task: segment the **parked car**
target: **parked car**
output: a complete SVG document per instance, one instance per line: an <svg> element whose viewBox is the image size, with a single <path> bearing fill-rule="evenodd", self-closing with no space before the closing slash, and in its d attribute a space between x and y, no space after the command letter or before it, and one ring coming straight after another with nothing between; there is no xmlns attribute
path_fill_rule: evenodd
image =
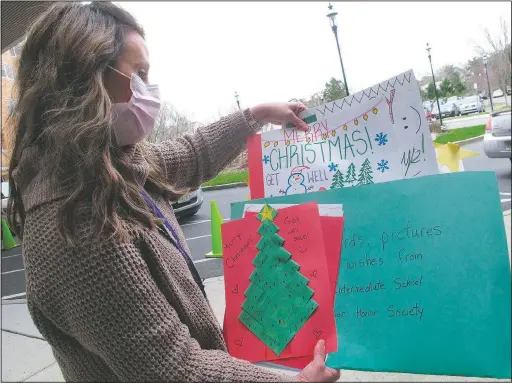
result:
<svg viewBox="0 0 512 383"><path fill-rule="evenodd" d="M492 112L486 126L483 144L485 154L490 158L511 158L512 163L511 152L511 111L510 111Z"/></svg>
<svg viewBox="0 0 512 383"><path fill-rule="evenodd" d="M508 86L507 85L506 94L508 95L512 95L512 89Z"/></svg>
<svg viewBox="0 0 512 383"><path fill-rule="evenodd" d="M440 113L442 117L453 117L457 115L460 115L460 111L458 107L456 102L452 101L448 101L440 105L441 111L441 113ZM435 104L432 111L432 116L439 120L439 112L437 106L437 104Z"/></svg>
<svg viewBox="0 0 512 383"><path fill-rule="evenodd" d="M480 113L485 112L485 107L478 96L473 95L460 101L458 104L459 109L461 114L463 115L473 113Z"/></svg>
<svg viewBox="0 0 512 383"><path fill-rule="evenodd" d="M201 187L197 190L180 197L178 200L170 202L177 217L184 217L191 216L197 213L201 206L203 202L203 191Z"/></svg>
<svg viewBox="0 0 512 383"><path fill-rule="evenodd" d="M492 98L494 98L503 97L504 95L503 91L501 89L497 89L495 90L494 90L492 94Z"/></svg>

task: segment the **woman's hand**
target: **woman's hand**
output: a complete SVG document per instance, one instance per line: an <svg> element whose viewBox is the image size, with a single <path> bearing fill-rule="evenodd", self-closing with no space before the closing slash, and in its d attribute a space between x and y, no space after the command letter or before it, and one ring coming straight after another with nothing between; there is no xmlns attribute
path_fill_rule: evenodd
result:
<svg viewBox="0 0 512 383"><path fill-rule="evenodd" d="M319 340L316 345L314 351L314 356L313 361L308 364L297 376L297 379L302 382L336 382L340 377L340 371L332 368L326 367L325 362L326 353L325 350L325 344L324 340Z"/></svg>
<svg viewBox="0 0 512 383"><path fill-rule="evenodd" d="M297 129L307 131L310 127L297 115L308 108L302 103L298 102L296 103L275 103L261 104L251 108L250 110L253 117L264 125L269 123L277 125L285 125L288 123L294 124Z"/></svg>

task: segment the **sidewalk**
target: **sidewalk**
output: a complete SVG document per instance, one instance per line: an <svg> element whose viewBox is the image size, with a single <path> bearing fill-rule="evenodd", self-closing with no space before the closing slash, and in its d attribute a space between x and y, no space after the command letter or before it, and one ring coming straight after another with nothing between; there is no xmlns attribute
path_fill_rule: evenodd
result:
<svg viewBox="0 0 512 383"><path fill-rule="evenodd" d="M14 381L19 382L33 382L40 381L63 382L64 380L49 346L43 339L31 319L25 300L2 301L2 382ZM395 382L399 381L422 382L431 381L472 382L476 381L483 382L503 382L508 380L427 375L355 371L343 370L340 381L354 381ZM224 277L218 277L205 280L205 286L208 297L219 323L223 323L225 305L224 286ZM511 254L511 216L510 210L504 214L504 219L510 258ZM285 369L277 369L284 374L295 375L296 371ZM271 370L276 368L263 366Z"/></svg>

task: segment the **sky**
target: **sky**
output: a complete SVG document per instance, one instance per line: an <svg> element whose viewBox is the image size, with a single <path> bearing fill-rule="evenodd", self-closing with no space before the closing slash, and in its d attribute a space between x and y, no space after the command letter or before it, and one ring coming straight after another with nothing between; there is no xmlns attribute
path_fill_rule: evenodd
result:
<svg viewBox="0 0 512 383"><path fill-rule="evenodd" d="M118 2L122 7L131 12L145 29L151 64L150 81L159 84L163 100L173 104L178 111L194 121L205 123L212 122L236 108L235 91L239 93L242 108L266 102L285 102L292 98L307 98L312 94L323 89L324 85L331 77L342 78L336 43L328 18L328 2L273 2ZM338 12L337 20L339 41L349 90L354 93L412 68L417 78L431 73L425 44L430 43L434 70L448 64L463 66L467 59L476 56L475 45L484 44L484 29L488 28L494 35L499 32L501 17L508 22L510 36L511 2L333 2L334 10Z"/></svg>

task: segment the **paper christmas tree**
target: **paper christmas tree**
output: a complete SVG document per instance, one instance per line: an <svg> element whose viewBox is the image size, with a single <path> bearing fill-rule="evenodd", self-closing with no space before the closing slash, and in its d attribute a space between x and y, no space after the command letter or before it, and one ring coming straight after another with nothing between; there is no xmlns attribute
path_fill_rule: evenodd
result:
<svg viewBox="0 0 512 383"><path fill-rule="evenodd" d="M257 217L262 222L257 232L262 236L256 247L258 252L253 262L255 269L249 278L251 282L244 294L246 298L242 306L242 312L239 317L240 321L277 355L281 353L308 319L317 307L317 303L312 300L313 292L308 286L308 279L299 272L299 265L291 259L291 255L283 246L284 240L276 233L280 230L273 222L278 212L266 204Z"/></svg>

